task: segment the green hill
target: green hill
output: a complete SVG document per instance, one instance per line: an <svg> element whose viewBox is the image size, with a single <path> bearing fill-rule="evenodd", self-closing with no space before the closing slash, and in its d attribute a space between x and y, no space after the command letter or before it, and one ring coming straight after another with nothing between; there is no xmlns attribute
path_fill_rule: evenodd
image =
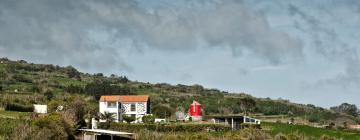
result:
<svg viewBox="0 0 360 140"><path fill-rule="evenodd" d="M0 76L1 80L0 93L0 107L6 110L25 111L30 111L33 103L44 104L50 104L57 101L62 102L74 96L81 96L87 98L89 102L96 106L98 100L101 95L118 94L146 94L151 96L152 106L168 106L174 112L178 107L187 108L193 100L198 100L203 106L205 115L218 114L235 114L242 113L246 111L259 115L286 115L292 117L300 117L310 121L326 124L336 121L337 118L345 118L354 122L358 120L355 117L330 111L326 109L312 105L307 105L292 103L287 100L274 100L267 98L256 98L244 93L230 93L214 89L209 89L199 85L172 85L164 83L158 83L154 84L129 80L126 76L116 76L118 75L105 76L100 73L95 74L81 73L71 66L63 67L53 65L49 65L28 63L24 60L16 61L12 61L2 57L0 65Z"/></svg>
<svg viewBox="0 0 360 140"><path fill-rule="evenodd" d="M54 137L59 133L68 134L68 138L74 135L76 128L85 126L84 119L96 116L98 111L98 100L101 95L109 95L114 94L118 95L143 94L150 95L152 104L153 114L158 115L156 110L162 110L166 109L173 113L167 117L174 118L174 112L178 109L187 109L193 100L199 101L203 107L203 112L205 115L249 113L251 116L259 118L264 121L277 122L286 122L293 120L298 124L308 124L322 126L331 124L331 127L341 129L346 124L354 124L358 122L358 117L336 112L309 104L308 105L292 103L287 100L279 99L275 100L268 98L257 98L245 93L231 93L214 89L205 88L200 85L172 85L165 83L153 83L141 82L130 80L125 76L118 76L113 74L109 76L105 76L101 73L93 74L83 73L70 66L66 67L51 65L37 64L29 63L23 60L13 61L6 58L0 58L0 119L9 124L0 130L0 140L2 135L8 136L16 130L22 131L28 127L32 128L26 134L51 130ZM27 112L32 112L33 104L47 104L49 113L55 112L57 106L62 105L65 107L65 112L61 115L53 114L48 117L43 118ZM271 134L284 133L288 133L294 128L284 129L280 129L279 125L272 124L272 129ZM323 130L315 129L320 131L314 136L318 137L323 132L329 133L330 136L342 137L342 135L332 134L333 130ZM307 135L308 128L303 130L301 127L298 131ZM59 127L53 128L43 124L49 124ZM310 136L314 135L309 133Z"/></svg>

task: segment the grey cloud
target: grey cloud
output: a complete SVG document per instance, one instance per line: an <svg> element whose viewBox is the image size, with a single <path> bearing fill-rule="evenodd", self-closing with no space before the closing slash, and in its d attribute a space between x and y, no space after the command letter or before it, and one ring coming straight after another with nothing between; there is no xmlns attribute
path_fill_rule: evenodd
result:
<svg viewBox="0 0 360 140"><path fill-rule="evenodd" d="M167 7L141 7L136 1L126 0L119 1L113 0L96 1L92 0L78 0L50 1L40 0L22 1L2 0L0 4L0 43L1 55L16 58L33 60L44 63L53 63L65 65L71 64L86 69L103 71L114 67L129 71L131 68L121 56L119 52L123 47L113 44L113 47L106 47L89 36L89 32L98 30L105 31L109 36L108 44L110 45L120 39L131 39L137 50L145 46L156 49L171 51L184 51L191 50L199 46L204 42L209 46L228 46L237 53L243 50L247 50L275 64L283 61L287 58L298 58L302 56L302 43L283 32L272 30L264 16L237 2L232 1L210 2L199 2L200 5L213 5L204 10L197 10L189 6Z"/></svg>
<svg viewBox="0 0 360 140"><path fill-rule="evenodd" d="M319 19L322 17L317 17L313 15L310 14L304 10L292 4L288 4L288 11L291 16L298 16L300 19L300 21L296 20L294 22L294 27L303 32L304 32L310 36L311 36L313 43L313 45L318 53L322 54L327 57L331 59L332 57L333 59L332 54L336 53L336 50L340 47L342 47L341 44L345 44L338 36L334 29L325 27L326 23L324 23ZM326 9L321 9L321 7L315 7L318 8L321 12L321 10L326 11Z"/></svg>
<svg viewBox="0 0 360 140"><path fill-rule="evenodd" d="M322 79L317 82L312 86L313 88L327 86L325 85L339 86L345 89L352 88L357 88L360 84L360 61L358 57L354 58L348 58L345 65L344 71L340 73L333 77L325 79Z"/></svg>
<svg viewBox="0 0 360 140"><path fill-rule="evenodd" d="M330 77L326 79L321 79L312 86L314 87L321 87L326 85L339 86L343 88L356 87L360 85L360 60L358 55L358 51L357 47L350 46L344 39L340 38L336 32L334 28L325 27L327 23L322 22L322 17L317 17L310 14L304 10L301 10L301 8L294 5L290 4L288 10L290 15L299 17L301 21L295 21L295 25L299 30L304 32L310 36L313 43L312 47L314 47L317 53L322 55L329 60L332 61L342 62L344 65L344 71L340 73L333 77ZM314 6L318 10L323 13L327 13L333 20L338 18L334 17L338 15L331 14L330 10L322 7ZM348 7L350 3L333 3L336 5L343 5L344 4ZM300 25L299 22L303 21L305 24ZM336 22L335 20L331 22Z"/></svg>

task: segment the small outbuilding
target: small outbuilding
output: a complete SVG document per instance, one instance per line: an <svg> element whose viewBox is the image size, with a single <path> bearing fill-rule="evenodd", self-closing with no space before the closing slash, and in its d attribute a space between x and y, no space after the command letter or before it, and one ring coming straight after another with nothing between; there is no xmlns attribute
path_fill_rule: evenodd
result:
<svg viewBox="0 0 360 140"><path fill-rule="evenodd" d="M258 119L253 118L245 116L239 115L218 115L214 116L208 116L211 122L215 123L220 124L230 125L232 129L232 130L236 130L241 128L241 124L247 124L260 125L261 121Z"/></svg>
<svg viewBox="0 0 360 140"><path fill-rule="evenodd" d="M134 137L134 133L122 132L109 130L99 129L79 129L83 134L81 139L84 140L131 140L135 139Z"/></svg>
<svg viewBox="0 0 360 140"><path fill-rule="evenodd" d="M47 105L40 105L34 104L34 111L35 113L46 114L47 112Z"/></svg>

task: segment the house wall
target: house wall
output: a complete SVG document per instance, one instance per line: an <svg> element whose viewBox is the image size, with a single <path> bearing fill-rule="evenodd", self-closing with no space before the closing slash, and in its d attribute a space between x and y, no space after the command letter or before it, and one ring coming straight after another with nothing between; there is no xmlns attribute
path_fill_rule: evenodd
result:
<svg viewBox="0 0 360 140"><path fill-rule="evenodd" d="M110 113L114 113L118 114L116 116L117 120L122 120L118 117L122 117L119 115L124 114L131 116L129 115L135 115L136 121L134 122L142 122L142 117L146 114L148 114L149 110L149 104L148 102L117 102L117 107L119 104L119 103L121 104L121 108L119 112L118 108L108 108L107 106L107 102L99 102L99 112L102 113L108 112ZM131 111L131 104L135 103L135 111Z"/></svg>
<svg viewBox="0 0 360 140"><path fill-rule="evenodd" d="M130 116L131 115L135 115L136 120L135 121L136 123L141 122L142 122L142 118L146 113L147 115L147 106L148 106L147 102L122 102L122 114L125 114ZM131 104L135 104L135 111L131 111Z"/></svg>
<svg viewBox="0 0 360 140"><path fill-rule="evenodd" d="M146 114L147 112L147 102L123 102L122 105L122 113L125 114ZM131 111L131 104L135 104L135 111Z"/></svg>
<svg viewBox="0 0 360 140"><path fill-rule="evenodd" d="M99 102L99 112L102 113L106 112L113 113L117 113L118 112L118 108L108 108L107 106L107 102Z"/></svg>
<svg viewBox="0 0 360 140"><path fill-rule="evenodd" d="M119 112L117 107L113 108L108 108L107 106L107 102L99 102L99 112L102 113L108 112L109 113L115 113L114 118L115 118L115 122L118 122L120 115L119 117ZM118 106L118 101L117 104L116 106ZM103 121L101 120L100 120L101 122Z"/></svg>

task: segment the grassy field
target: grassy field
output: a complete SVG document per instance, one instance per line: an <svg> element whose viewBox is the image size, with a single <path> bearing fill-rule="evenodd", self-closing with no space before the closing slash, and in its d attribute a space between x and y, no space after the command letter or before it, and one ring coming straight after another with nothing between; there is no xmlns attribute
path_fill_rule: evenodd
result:
<svg viewBox="0 0 360 140"><path fill-rule="evenodd" d="M312 137L319 138L323 135L326 135L334 137L341 138L345 140L359 140L360 138L360 131L339 130L328 129L320 128L316 128L308 126L302 125L292 125L277 123L263 122L262 124L262 128L269 131L271 135L275 135L279 133L286 134L288 134L296 132L303 135Z"/></svg>
<svg viewBox="0 0 360 140"><path fill-rule="evenodd" d="M31 115L31 112L24 112L8 111L0 111L0 118L9 118L14 119L28 117Z"/></svg>

